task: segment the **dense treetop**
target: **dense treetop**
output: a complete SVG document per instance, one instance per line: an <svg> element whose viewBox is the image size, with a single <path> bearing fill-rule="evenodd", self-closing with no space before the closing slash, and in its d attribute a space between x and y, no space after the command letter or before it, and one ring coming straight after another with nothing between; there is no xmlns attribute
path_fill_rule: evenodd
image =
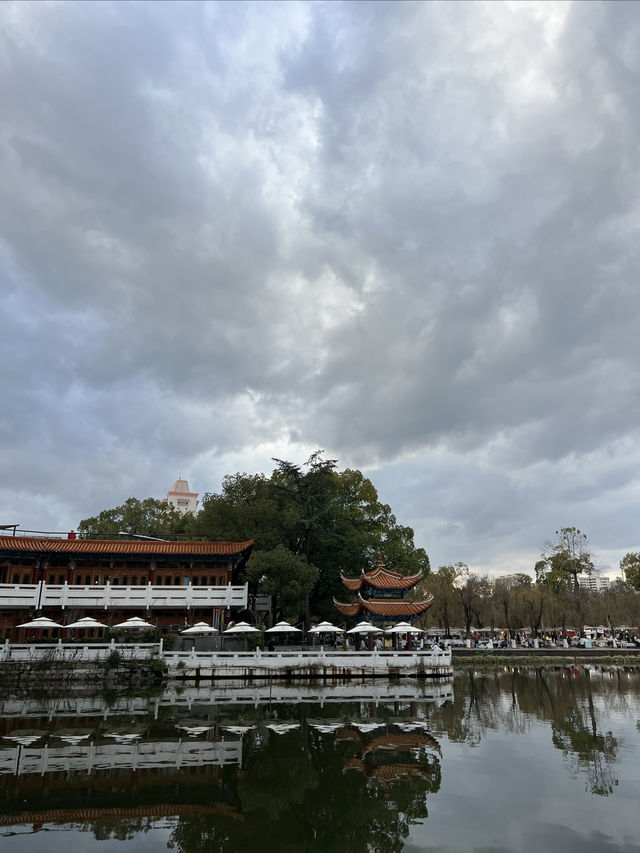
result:
<svg viewBox="0 0 640 853"><path fill-rule="evenodd" d="M131 533L151 535L189 534L217 541L255 539L254 550L241 580L248 580L255 591L271 595L274 602L274 615L295 619L301 617L333 618L336 614L331 597L346 597L338 574L356 575L374 565L380 552L387 568L408 574L429 573L429 559L424 549L415 546L413 529L398 523L390 507L380 501L373 483L358 470L338 470L336 460L326 459L319 450L302 465L276 459L270 478L260 474L237 473L224 477L220 493L205 493L199 514L181 516L165 503L150 498L143 501L130 498L121 506L80 522L77 530L84 535Z"/></svg>

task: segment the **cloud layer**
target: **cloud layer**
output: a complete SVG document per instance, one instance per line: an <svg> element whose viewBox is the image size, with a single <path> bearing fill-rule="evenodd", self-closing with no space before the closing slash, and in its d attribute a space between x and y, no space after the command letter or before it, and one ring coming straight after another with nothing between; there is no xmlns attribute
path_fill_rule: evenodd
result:
<svg viewBox="0 0 640 853"><path fill-rule="evenodd" d="M464 559L480 570L532 566L543 542L561 525L580 525L609 562L640 544L634 521L638 495L638 290L640 17L633 3L318 3L4 4L0 10L0 298L1 400L0 515L25 527L66 527L131 495L162 494L181 470L199 491L217 489L221 475L232 470L269 470L271 455L300 459L317 447L368 471L401 520L412 524L435 564Z"/></svg>

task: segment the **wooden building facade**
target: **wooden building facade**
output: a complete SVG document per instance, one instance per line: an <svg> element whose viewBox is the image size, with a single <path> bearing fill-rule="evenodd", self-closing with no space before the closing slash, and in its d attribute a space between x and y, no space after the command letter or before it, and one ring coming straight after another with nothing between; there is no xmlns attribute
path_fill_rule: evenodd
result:
<svg viewBox="0 0 640 853"><path fill-rule="evenodd" d="M237 584L238 573L244 566L253 548L253 540L242 542L180 542L174 541L41 538L22 536L0 536L0 636L16 639L15 627L35 615L45 615L58 622L67 623L84 616L91 616L110 625L137 614L161 628L179 627L198 620L219 622L224 611L244 609L247 605L246 585Z"/></svg>

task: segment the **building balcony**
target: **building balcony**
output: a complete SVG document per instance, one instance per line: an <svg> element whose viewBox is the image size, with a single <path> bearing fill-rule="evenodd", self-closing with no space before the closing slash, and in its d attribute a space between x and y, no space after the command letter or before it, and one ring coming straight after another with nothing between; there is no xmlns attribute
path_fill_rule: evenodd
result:
<svg viewBox="0 0 640 853"><path fill-rule="evenodd" d="M232 608L246 608L248 600L248 585L238 586L162 586L150 585L126 586L106 584L85 585L49 584L43 581L35 584L0 584L0 610L13 608L39 610L49 608L74 609L101 608L105 610L140 609L144 610L207 608L221 609Z"/></svg>

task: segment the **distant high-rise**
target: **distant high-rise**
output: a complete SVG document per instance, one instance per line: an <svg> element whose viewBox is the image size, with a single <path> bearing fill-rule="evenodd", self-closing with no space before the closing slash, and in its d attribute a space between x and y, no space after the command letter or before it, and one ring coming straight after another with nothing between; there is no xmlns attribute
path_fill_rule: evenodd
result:
<svg viewBox="0 0 640 853"><path fill-rule="evenodd" d="M188 481L184 479L179 479L174 482L171 490L167 492L166 497L162 500L182 514L189 512L196 514L197 509L199 493L190 493Z"/></svg>
<svg viewBox="0 0 640 853"><path fill-rule="evenodd" d="M602 591L608 589L611 584L611 579L607 576L603 575L597 570L593 570L591 574L587 575L581 575L579 578L579 583L582 588L590 589L592 591Z"/></svg>

